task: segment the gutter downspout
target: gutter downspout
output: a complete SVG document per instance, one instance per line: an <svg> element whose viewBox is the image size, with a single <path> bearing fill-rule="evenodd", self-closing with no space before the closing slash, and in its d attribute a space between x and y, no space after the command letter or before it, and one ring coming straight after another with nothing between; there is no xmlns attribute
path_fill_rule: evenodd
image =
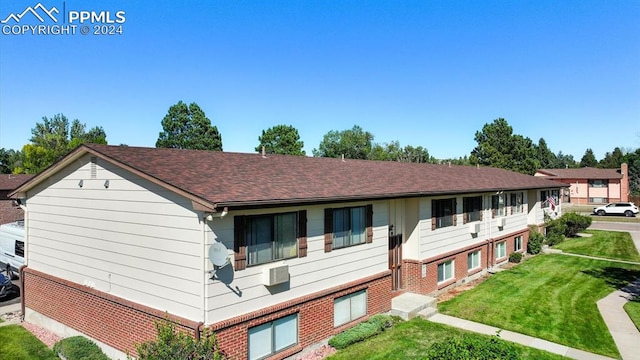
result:
<svg viewBox="0 0 640 360"><path fill-rule="evenodd" d="M28 210L26 206L20 203L20 207L24 213L25 243L24 260L24 264L19 268L20 286L19 284L20 290L21 318L21 322L25 320L26 312L26 307L24 285L25 281L24 276L24 270L27 268L28 264L29 246L30 242L29 237L29 223Z"/></svg>
<svg viewBox="0 0 640 360"><path fill-rule="evenodd" d="M200 328L206 319L206 301L208 293L207 289L206 254L206 220L208 214L204 213L201 219L201 244L202 248L201 255L201 269L202 301L201 307L202 315L202 320L194 330L196 340L200 340Z"/></svg>
<svg viewBox="0 0 640 360"><path fill-rule="evenodd" d="M203 312L202 320L195 329L195 337L198 341L201 335L200 330L207 321L207 308L206 303L208 296L208 281L207 283L208 276L206 258L207 250L206 231L207 221L213 221L215 217L221 219L228 214L228 209L226 206L221 213L204 213L202 218L201 239L202 248L201 255L202 290L202 314Z"/></svg>

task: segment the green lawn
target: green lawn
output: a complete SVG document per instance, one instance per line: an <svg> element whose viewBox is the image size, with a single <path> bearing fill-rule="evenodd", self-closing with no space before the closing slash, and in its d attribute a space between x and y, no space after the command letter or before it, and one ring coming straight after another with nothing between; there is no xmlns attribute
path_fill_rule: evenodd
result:
<svg viewBox="0 0 640 360"><path fill-rule="evenodd" d="M624 307L625 310L631 319L634 323L636 327L640 330L640 298L637 298L632 301L626 303Z"/></svg>
<svg viewBox="0 0 640 360"><path fill-rule="evenodd" d="M374 360L412 359L424 358L424 354L431 344L453 337L461 337L465 331L444 325L430 322L417 317L409 321L398 324L397 326L363 342L355 344L330 356L327 360L347 360L370 359ZM536 349L514 344L518 350L520 359L532 359L541 360L564 359L564 357ZM471 334L471 336L479 338L488 338L488 335Z"/></svg>
<svg viewBox="0 0 640 360"><path fill-rule="evenodd" d="M613 259L640 262L640 254L635 246L630 234L626 232L605 231L593 230L586 230L585 233L592 234L592 237L569 238L561 243L554 246L555 249L559 249L565 252Z"/></svg>
<svg viewBox="0 0 640 360"><path fill-rule="evenodd" d="M0 359L23 360L49 360L58 359L54 352L41 342L27 330L19 325L9 325L0 327Z"/></svg>
<svg viewBox="0 0 640 360"><path fill-rule="evenodd" d="M632 265L560 255L539 255L511 269L494 275L478 286L438 306L442 313L475 321L525 334L591 352L613 357L620 356L609 332L597 309L596 302L613 291L640 277L640 266Z"/></svg>

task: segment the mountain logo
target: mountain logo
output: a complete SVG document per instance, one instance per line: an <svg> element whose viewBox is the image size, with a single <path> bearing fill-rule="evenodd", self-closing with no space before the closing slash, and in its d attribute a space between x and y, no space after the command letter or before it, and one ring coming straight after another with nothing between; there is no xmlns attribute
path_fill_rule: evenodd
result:
<svg viewBox="0 0 640 360"><path fill-rule="evenodd" d="M7 16L4 20L0 21L1 23L5 24L12 20L16 23L20 23L23 17L30 13L35 17L42 23L46 22L45 21L44 15L46 15L52 20L57 23L58 21L56 17L52 14L59 14L59 10L54 6L49 11L42 3L37 3L34 7L28 6L24 11L18 14L12 13ZM45 14L43 15L39 14L38 10Z"/></svg>

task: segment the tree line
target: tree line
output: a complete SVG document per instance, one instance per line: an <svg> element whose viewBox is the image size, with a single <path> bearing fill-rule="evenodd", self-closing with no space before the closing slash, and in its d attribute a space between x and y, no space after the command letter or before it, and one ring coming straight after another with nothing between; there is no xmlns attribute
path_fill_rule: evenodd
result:
<svg viewBox="0 0 640 360"><path fill-rule="evenodd" d="M633 194L640 194L640 147L634 150L615 148L598 161L591 148L587 148L580 161L576 161L571 155L553 152L542 137L537 143L522 135L514 133L512 128L504 118L498 118L484 126L475 133L476 146L468 156L449 159L435 159L424 146L401 145L398 140L387 143L374 142L374 135L357 125L345 130L332 130L325 134L317 148L312 149L313 157L326 157L422 163L449 163L457 165L475 165L496 167L532 175L539 169L595 167L600 168L619 168L625 161L629 166L630 186ZM50 118L44 117L32 130L32 136L22 150L0 149L0 173L39 173L82 143L107 144L107 135L102 127L88 128L77 119L71 122L61 113ZM180 101L171 106L161 122L162 128L155 145L160 148L172 148L223 151L222 137L217 128L196 103L187 104ZM276 154L305 156L304 145L296 128L290 125L282 124L263 130L254 151Z"/></svg>

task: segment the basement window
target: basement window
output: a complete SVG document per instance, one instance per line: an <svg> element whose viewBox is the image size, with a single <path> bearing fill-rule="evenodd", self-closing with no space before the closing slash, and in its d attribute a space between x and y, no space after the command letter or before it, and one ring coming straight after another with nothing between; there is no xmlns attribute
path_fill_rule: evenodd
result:
<svg viewBox="0 0 640 360"><path fill-rule="evenodd" d="M298 314L294 314L263 324L248 329L248 358L251 360L263 359L282 351L298 343Z"/></svg>
<svg viewBox="0 0 640 360"><path fill-rule="evenodd" d="M334 328L350 322L366 315L367 311L367 294L366 289L358 292L337 298L334 301Z"/></svg>

